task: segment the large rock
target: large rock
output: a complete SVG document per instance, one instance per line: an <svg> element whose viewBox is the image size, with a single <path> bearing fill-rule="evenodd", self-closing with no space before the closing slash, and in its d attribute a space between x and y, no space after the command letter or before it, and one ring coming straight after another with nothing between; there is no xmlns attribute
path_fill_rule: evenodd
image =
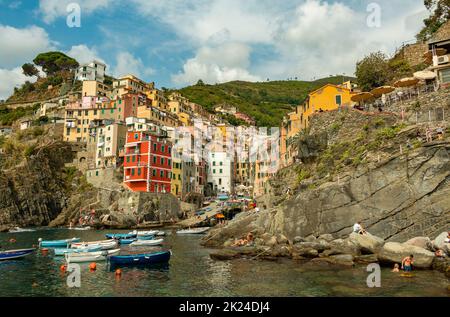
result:
<svg viewBox="0 0 450 317"><path fill-rule="evenodd" d="M445 241L448 235L448 234L447 230L446 232L442 232L442 233L438 235L432 243L435 248L443 250L445 252L450 255L450 244L446 242Z"/></svg>
<svg viewBox="0 0 450 317"><path fill-rule="evenodd" d="M388 242L382 247L377 255L379 261L383 263L401 263L404 258L412 254L414 257L414 262L413 266L420 268L429 268L432 266L433 260L435 256L434 253L419 247L395 242Z"/></svg>
<svg viewBox="0 0 450 317"><path fill-rule="evenodd" d="M364 234L362 235L354 232L349 235L349 240L358 246L361 251L361 252L366 253L373 254L377 252L383 245L384 244L384 240L369 233Z"/></svg>
<svg viewBox="0 0 450 317"><path fill-rule="evenodd" d="M330 242L330 254L345 254L360 255L361 251L358 245L352 241L348 239L337 239Z"/></svg>
<svg viewBox="0 0 450 317"><path fill-rule="evenodd" d="M338 265L349 266L353 266L354 264L354 258L352 255L348 254L341 254L339 255L335 255L328 257L324 257L316 258L311 260L311 263L326 263Z"/></svg>
<svg viewBox="0 0 450 317"><path fill-rule="evenodd" d="M431 239L427 237L414 237L416 238L409 239L409 240L404 243L410 245L411 245L423 248L424 249L426 249L430 251L433 251L434 248L433 247Z"/></svg>

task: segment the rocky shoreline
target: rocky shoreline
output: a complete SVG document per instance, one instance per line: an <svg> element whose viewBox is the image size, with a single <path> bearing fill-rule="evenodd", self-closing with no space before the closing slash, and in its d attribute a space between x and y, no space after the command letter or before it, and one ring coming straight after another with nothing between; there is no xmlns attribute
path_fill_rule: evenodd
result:
<svg viewBox="0 0 450 317"><path fill-rule="evenodd" d="M443 232L433 240L427 237L416 237L403 243L395 242L385 242L383 239L370 234L362 235L355 233L350 234L347 238L336 238L330 234L324 234L317 237L312 235L305 237L295 237L292 241L282 234L272 235L265 233L259 235L257 231L251 232L256 236L252 243L245 246L233 246L235 239L230 238L221 246L216 244L217 241L212 241L217 233L217 228L203 238L202 245L217 248L210 255L211 259L223 261L244 258L258 260L276 261L283 258L291 259L303 263L338 265L348 267L352 267L358 264L378 263L382 266L393 267L395 263L401 263L403 258L413 253L415 261L414 265L415 269L433 269L443 273L450 279L450 252L449 245L443 241L447 236L447 232ZM445 252L444 258L435 256L435 250L441 250Z"/></svg>

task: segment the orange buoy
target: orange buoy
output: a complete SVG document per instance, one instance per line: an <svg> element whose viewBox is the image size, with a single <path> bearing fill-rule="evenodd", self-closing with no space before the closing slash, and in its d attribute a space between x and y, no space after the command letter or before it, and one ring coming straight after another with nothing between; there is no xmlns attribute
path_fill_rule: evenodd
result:
<svg viewBox="0 0 450 317"><path fill-rule="evenodd" d="M67 266L64 264L60 266L60 271L62 272L66 272Z"/></svg>
<svg viewBox="0 0 450 317"><path fill-rule="evenodd" d="M122 273L121 269L116 269L115 274L116 278L120 278L122 274Z"/></svg>
<svg viewBox="0 0 450 317"><path fill-rule="evenodd" d="M48 253L48 249L41 249L41 254L43 255L47 255Z"/></svg>
<svg viewBox="0 0 450 317"><path fill-rule="evenodd" d="M96 263L94 262L92 263L90 263L89 268L91 272L96 270Z"/></svg>
<svg viewBox="0 0 450 317"><path fill-rule="evenodd" d="M15 243L16 241L16 239L12 238L8 241L11 243Z"/></svg>

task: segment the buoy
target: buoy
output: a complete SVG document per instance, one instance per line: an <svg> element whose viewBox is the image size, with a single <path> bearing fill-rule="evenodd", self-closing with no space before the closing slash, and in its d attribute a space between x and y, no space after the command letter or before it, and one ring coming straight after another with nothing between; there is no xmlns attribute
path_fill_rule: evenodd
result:
<svg viewBox="0 0 450 317"><path fill-rule="evenodd" d="M11 243L15 243L17 241L13 238L12 238L8 241Z"/></svg>
<svg viewBox="0 0 450 317"><path fill-rule="evenodd" d="M41 254L43 255L47 255L48 253L48 249L41 249Z"/></svg>
<svg viewBox="0 0 450 317"><path fill-rule="evenodd" d="M90 263L89 268L91 272L96 270L96 263L94 262L92 263Z"/></svg>
<svg viewBox="0 0 450 317"><path fill-rule="evenodd" d="M38 285L35 281L32 285L32 287L38 287Z"/></svg>
<svg viewBox="0 0 450 317"><path fill-rule="evenodd" d="M60 271L62 272L66 272L67 266L66 268L66 264L65 266L64 264L60 266Z"/></svg>
<svg viewBox="0 0 450 317"><path fill-rule="evenodd" d="M116 269L115 274L116 278L120 278L122 274L122 273L121 269Z"/></svg>

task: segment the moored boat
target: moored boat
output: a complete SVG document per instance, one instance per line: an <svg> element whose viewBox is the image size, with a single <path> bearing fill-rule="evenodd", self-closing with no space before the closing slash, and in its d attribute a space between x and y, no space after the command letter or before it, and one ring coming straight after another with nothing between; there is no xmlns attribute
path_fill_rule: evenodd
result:
<svg viewBox="0 0 450 317"><path fill-rule="evenodd" d="M33 248L29 249L24 249L14 250L4 251L0 251L0 261L10 260L22 258L33 253L36 250Z"/></svg>
<svg viewBox="0 0 450 317"><path fill-rule="evenodd" d="M140 240L151 240L155 239L155 236L153 235L144 235L140 236L137 236L137 239Z"/></svg>
<svg viewBox="0 0 450 317"><path fill-rule="evenodd" d="M60 240L42 240L42 238L39 238L39 245L40 247L51 248L67 248L70 244L78 242L80 242L81 239L80 238L76 238Z"/></svg>
<svg viewBox="0 0 450 317"><path fill-rule="evenodd" d="M185 229L177 231L177 234L201 234L206 232L211 228L209 227L199 227L197 228L193 228Z"/></svg>
<svg viewBox="0 0 450 317"><path fill-rule="evenodd" d="M65 254L65 258L67 263L81 263L86 262L105 261L107 258L109 256L118 254L120 251L120 249L116 249L112 250L107 250L96 252L91 252L73 253Z"/></svg>
<svg viewBox="0 0 450 317"><path fill-rule="evenodd" d="M128 245L133 243L134 242L138 240L136 239L120 239L119 241L120 245Z"/></svg>
<svg viewBox="0 0 450 317"><path fill-rule="evenodd" d="M118 244L119 243L115 240L105 240L101 241L85 242L71 244L71 248L80 249L78 248L84 249L82 248L94 247L98 247L102 250L108 250L117 248Z"/></svg>
<svg viewBox="0 0 450 317"><path fill-rule="evenodd" d="M64 256L65 254L72 253L80 253L93 252L97 252L102 250L101 247L97 246L98 247L92 247L82 248L76 249L78 248L58 248L54 249L54 255L57 256Z"/></svg>
<svg viewBox="0 0 450 317"><path fill-rule="evenodd" d="M29 232L33 232L37 230L31 229L26 229L18 227L16 227L11 229L10 228L9 233L18 233Z"/></svg>
<svg viewBox="0 0 450 317"><path fill-rule="evenodd" d="M164 239L155 239L153 240L137 240L131 243L130 245L133 246L155 246L160 245L163 243Z"/></svg>
<svg viewBox="0 0 450 317"><path fill-rule="evenodd" d="M125 265L123 266L130 265L147 265L161 263L165 263L169 262L172 252L170 251L163 251L159 252L140 254L124 255L116 256L111 256L108 258L112 266L116 266Z"/></svg>
<svg viewBox="0 0 450 317"><path fill-rule="evenodd" d="M124 233L114 233L112 234L107 234L105 235L107 239L129 239L136 238L137 236L137 234L131 233L126 234Z"/></svg>
<svg viewBox="0 0 450 317"><path fill-rule="evenodd" d="M67 228L70 230L83 231L91 230L91 227L89 226L85 227L75 227L69 228L71 227Z"/></svg>

